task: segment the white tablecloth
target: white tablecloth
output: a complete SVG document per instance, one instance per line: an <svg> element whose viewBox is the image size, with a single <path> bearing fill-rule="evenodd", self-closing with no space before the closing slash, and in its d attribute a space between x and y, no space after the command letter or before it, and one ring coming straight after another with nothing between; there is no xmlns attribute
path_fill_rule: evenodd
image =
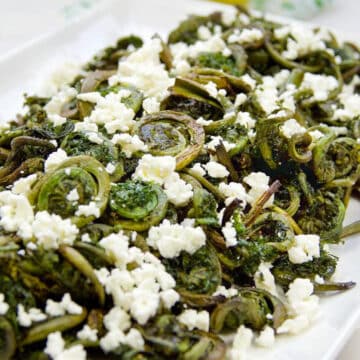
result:
<svg viewBox="0 0 360 360"><path fill-rule="evenodd" d="M1 0L0 5L0 56L40 36L65 25L89 11L93 10L102 0L10 0ZM339 30L352 36L353 39L358 39L360 43L359 21L360 3L358 0L349 0L345 1L335 0L334 6L310 20L317 24L327 26L331 28ZM358 360L360 356L360 322L358 328L338 358L340 360Z"/></svg>

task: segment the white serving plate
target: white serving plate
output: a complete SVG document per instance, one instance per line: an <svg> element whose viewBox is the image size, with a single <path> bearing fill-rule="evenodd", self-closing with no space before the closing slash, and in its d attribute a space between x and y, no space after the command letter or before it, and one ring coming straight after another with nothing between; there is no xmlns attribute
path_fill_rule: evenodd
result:
<svg viewBox="0 0 360 360"><path fill-rule="evenodd" d="M156 32L164 36L187 15L193 13L206 13L226 7L223 5L195 0L170 1L166 0L112 0L106 2L95 11L55 33L45 34L40 38L0 58L0 120L10 118L21 109L22 93L38 89L40 82L44 80L51 69L65 61L86 61L98 50L112 43L119 37L133 33L148 38ZM334 247L334 253L340 257L338 276L339 281L353 280L359 284L352 290L339 294L332 294L321 298L321 313L318 320L308 330L297 336L278 336L273 349L253 349L249 358L285 360L326 360L335 359L342 347L349 338L360 319L360 235L348 239L344 245ZM359 219L360 209L360 202L352 200L347 213L346 224ZM292 21L283 19L284 22Z"/></svg>

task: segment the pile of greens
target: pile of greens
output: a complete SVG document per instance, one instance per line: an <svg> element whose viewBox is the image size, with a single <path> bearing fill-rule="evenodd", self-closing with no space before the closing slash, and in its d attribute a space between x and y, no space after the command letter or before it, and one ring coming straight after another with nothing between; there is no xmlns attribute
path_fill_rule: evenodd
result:
<svg viewBox="0 0 360 360"><path fill-rule="evenodd" d="M14 190L18 179L36 175L26 190L15 196L26 196L35 213L46 212L69 220L78 230L75 241L67 243L60 238L58 246L46 246L35 236L28 238L7 223L0 222L0 289L6 309L0 308L0 359L50 359L49 351L43 352L50 333L61 331L67 349L81 344L86 350L88 359L225 359L227 347L221 335L235 332L242 324L258 333L267 325L276 331L289 316L284 294L296 278L309 279L316 293L345 290L355 286L353 282L338 283L331 280L339 259L330 253L328 244L338 244L345 237L359 231L358 222L344 229L342 224L350 198L359 188L360 164L360 111L336 117L336 113L346 113L345 96L360 96L360 50L352 43L340 43L332 33L324 35L321 46L290 57L286 54L290 42L300 44L291 30L279 37L285 26L239 10L232 21L224 21L221 12L206 16L191 16L170 33L167 42L161 41L160 64L174 84L160 97L154 96L160 104L156 112L145 110L146 93L129 82L108 83L121 63L143 46L143 41L136 36L126 37L97 54L68 85L78 94L95 93L102 97L126 91L127 96L120 101L135 114L133 127L116 133L128 133L146 145L143 149L127 153L125 146L113 140L114 135L101 123L93 135L79 126L98 106L75 95L60 105L58 116L65 120L60 124L50 118L47 106L53 97L25 96L26 113L9 122L9 126L0 132L0 194ZM169 309L161 305L145 325L132 318L131 324L142 336L145 344L140 350L123 343L105 354L99 340L108 332L103 320L115 302L98 275L101 268L110 271L117 267L116 261L100 243L102 239L122 231L143 254L149 252L158 258L175 281L179 300ZM149 231L167 220L170 224L181 224L186 219L192 219L206 236L206 243L193 253L184 250L176 257L165 257L147 241ZM176 161L176 171L184 182L191 185L192 195L190 200L179 206L170 201L162 183L133 177L144 153L157 157L172 156ZM46 317L25 326L19 322L19 304L28 312L31 308L45 309L47 300L60 301L67 292L81 308L79 312ZM231 199L222 189L232 183L241 184L246 194L252 187L243 181L248 175L259 172L269 176L269 184L252 203L234 195ZM316 234L320 236L319 255L308 261L296 263L290 261L288 252L300 234ZM188 308L210 313L210 330L191 329L179 320L179 315ZM331 77L338 85L319 97L314 89L302 86L308 74ZM271 272L278 287L278 296L256 285L256 275L260 264L271 264ZM278 79L274 109L266 110L263 103L269 95L266 85L270 78ZM210 161L220 164L228 171L226 176L212 176L204 170ZM47 168L47 159L61 148L68 157L55 166ZM98 334L96 340L80 339L76 334L86 324ZM204 46L215 36L226 45L226 51ZM291 118L302 129L286 136L285 125ZM255 29L262 35L252 40L241 40L241 34ZM234 232L233 244L229 247L224 230L227 223ZM0 217L9 216L5 196L0 199ZM77 210L91 203L96 210L87 214ZM237 290L228 297L218 290L220 286ZM283 106L287 97L292 97L294 108ZM137 268L136 261L126 264L128 272ZM239 113L253 120L253 124L240 120ZM179 60L180 46L189 52ZM311 32L320 38L321 28ZM179 71L181 60L186 70ZM75 189L77 197L68 196Z"/></svg>

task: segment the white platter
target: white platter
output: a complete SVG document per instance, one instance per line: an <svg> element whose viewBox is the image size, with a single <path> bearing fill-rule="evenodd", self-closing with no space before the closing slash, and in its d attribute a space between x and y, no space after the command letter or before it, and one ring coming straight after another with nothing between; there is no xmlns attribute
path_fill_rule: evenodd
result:
<svg viewBox="0 0 360 360"><path fill-rule="evenodd" d="M21 108L22 94L38 88L40 81L44 80L50 69L65 61L86 61L98 50L112 43L119 37L132 33L148 38L156 32L164 36L187 15L193 13L208 13L217 9L223 9L223 5L195 0L172 1L166 0L115 0L105 2L96 13L92 13L78 21L55 33L44 35L39 39L0 58L0 120L10 118ZM334 359L348 339L360 318L360 237L355 236L348 239L345 245L334 247L334 253L340 257L338 279L343 281L352 280L359 284L352 290L339 294L329 295L321 298L321 314L312 327L298 336L282 336L277 338L275 346L268 350L254 349L252 354L255 359L298 360L327 360ZM347 213L346 224L360 218L360 202L352 201Z"/></svg>

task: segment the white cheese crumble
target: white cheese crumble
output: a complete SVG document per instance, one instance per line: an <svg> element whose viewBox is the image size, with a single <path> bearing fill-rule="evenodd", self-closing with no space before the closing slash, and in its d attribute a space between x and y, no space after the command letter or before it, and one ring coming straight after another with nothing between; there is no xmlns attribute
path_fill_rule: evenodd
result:
<svg viewBox="0 0 360 360"><path fill-rule="evenodd" d="M311 99L315 101L326 101L331 91L335 90L339 86L338 82L335 77L331 76L308 73L309 72L305 73L305 74L299 90L311 90L313 94Z"/></svg>
<svg viewBox="0 0 360 360"><path fill-rule="evenodd" d="M55 152L52 152L48 157L45 162L44 166L45 172L49 172L55 169L62 163L66 160L68 159L68 157L66 153L63 149L59 149Z"/></svg>
<svg viewBox="0 0 360 360"><path fill-rule="evenodd" d="M169 201L177 207L181 207L186 205L190 200L193 196L192 186L181 179L178 173L174 172L169 176L165 179L164 186L164 191L167 196Z"/></svg>
<svg viewBox="0 0 360 360"><path fill-rule="evenodd" d="M149 234L147 240L148 245L156 249L158 249L161 255L166 258L173 258L179 256L181 251L185 251L191 254L195 253L196 251L206 243L206 236L201 227L193 227L194 221L183 222L182 224L172 224L166 219L158 226L154 226L149 230Z"/></svg>
<svg viewBox="0 0 360 360"><path fill-rule="evenodd" d="M212 296L216 296L221 295L225 297L226 298L231 298L238 295L238 290L235 288L226 288L225 286L219 285L216 290L212 295Z"/></svg>
<svg viewBox="0 0 360 360"><path fill-rule="evenodd" d="M66 118L60 116L61 111L63 106L77 96L77 90L68 86L64 86L58 93L53 96L49 102L45 105L44 109L46 112L50 121L52 122L54 126L59 126L66 122Z"/></svg>
<svg viewBox="0 0 360 360"><path fill-rule="evenodd" d="M115 306L118 310L114 310L115 313L131 315L138 323L144 324L155 315L161 303L167 308L171 308L179 299L179 296L173 288L177 285L171 275L167 273L164 266L159 259L150 253L144 253L137 247L129 247L129 237L122 232L116 234L112 234L102 239L99 243L105 250L108 256L112 257L117 267L110 271L105 268L95 271L98 277L100 282L104 285L106 293L112 295ZM111 331L109 332L103 342L110 346L112 342L112 336ZM134 270L128 271L127 264L136 262L139 265ZM112 316L108 316L109 322L107 329L114 330L110 324L114 321Z"/></svg>
<svg viewBox="0 0 360 360"><path fill-rule="evenodd" d="M229 171L227 170L225 166L217 162L213 161L210 161L204 165L203 166L203 167L207 172L210 177L217 178L223 178L228 176L229 175Z"/></svg>
<svg viewBox="0 0 360 360"><path fill-rule="evenodd" d="M239 93L241 94L237 94L236 99L235 97L234 107L237 108L238 108L245 103L247 99L247 95L243 93Z"/></svg>
<svg viewBox="0 0 360 360"><path fill-rule="evenodd" d="M6 303L5 299L5 295L2 293L0 293L0 315L5 315L9 309L9 305Z"/></svg>
<svg viewBox="0 0 360 360"><path fill-rule="evenodd" d="M100 216L100 209L94 201L90 201L89 204L85 205L79 205L78 208L75 213L76 216L83 216L87 217L90 216L94 216L95 218L99 218Z"/></svg>
<svg viewBox="0 0 360 360"><path fill-rule="evenodd" d="M97 124L89 122L90 121L82 121L80 122L76 122L74 126L74 132L93 132L97 133L98 132L98 128Z"/></svg>
<svg viewBox="0 0 360 360"><path fill-rule="evenodd" d="M30 239L32 236L32 231L31 224L34 218L33 210L27 198L23 194L18 195L13 193L9 191L2 191L0 194L0 226L2 226L5 231L12 232L17 232L18 235L24 239Z"/></svg>
<svg viewBox="0 0 360 360"><path fill-rule="evenodd" d="M145 43L142 47L132 53L124 60L120 61L117 74L109 78L109 83L111 86L117 83L128 83L143 91L147 97L155 97L160 100L165 95L168 88L173 85L174 79L170 78L164 66L160 60L160 54L163 50L162 48L161 39L155 38L150 41Z"/></svg>
<svg viewBox="0 0 360 360"><path fill-rule="evenodd" d="M299 264L310 261L320 256L320 239L318 235L310 234L306 235L295 235L295 244L288 251L289 260L295 264Z"/></svg>
<svg viewBox="0 0 360 360"><path fill-rule="evenodd" d="M155 113L160 111L160 102L154 97L148 97L150 98L146 98L143 102L143 108L147 114L150 114Z"/></svg>
<svg viewBox="0 0 360 360"><path fill-rule="evenodd" d="M221 14L221 19L222 23L226 26L231 26L234 22L236 20L237 14L237 10L234 8L227 8L223 10Z"/></svg>
<svg viewBox="0 0 360 360"><path fill-rule="evenodd" d="M220 136L211 136L210 138L211 140L207 143L205 144L205 148L209 150L216 151L216 147L222 142L224 146L226 151L228 152L237 146L236 145L225 140Z"/></svg>
<svg viewBox="0 0 360 360"><path fill-rule="evenodd" d="M283 125L281 125L280 130L281 132L285 137L290 139L293 136L299 134L303 134L306 132L306 128L305 128L298 123L295 119L290 119L286 121L285 121Z"/></svg>
<svg viewBox="0 0 360 360"><path fill-rule="evenodd" d="M277 88L276 83L273 77L269 76L265 76L261 79L263 80L262 84L259 84L256 89L255 92L256 99L263 111L268 115L278 109L278 92Z"/></svg>
<svg viewBox="0 0 360 360"><path fill-rule="evenodd" d="M30 191L34 183L36 182L37 178L37 174L35 173L23 178L21 178L15 181L12 187L11 191L16 194L21 194L26 196Z"/></svg>
<svg viewBox="0 0 360 360"><path fill-rule="evenodd" d="M255 28L251 29L244 28L243 30L235 29L233 33L228 37L228 43L238 43L242 45L248 45L261 40L263 39L263 34L261 30Z"/></svg>
<svg viewBox="0 0 360 360"><path fill-rule="evenodd" d="M90 142L94 143L95 144L101 145L104 141L104 140L98 133L94 132L86 132L86 135Z"/></svg>
<svg viewBox="0 0 360 360"><path fill-rule="evenodd" d="M230 221L228 221L222 229L222 234L223 234L225 239L226 247L230 247L238 245L237 244L237 234L232 222Z"/></svg>
<svg viewBox="0 0 360 360"><path fill-rule="evenodd" d="M206 89L210 96L214 97L215 99L218 95L218 90L216 84L213 82L211 81L204 85L205 90Z"/></svg>
<svg viewBox="0 0 360 360"><path fill-rule="evenodd" d="M256 86L256 80L252 78L249 74L245 74L241 76L240 79L251 88L249 89L253 90Z"/></svg>
<svg viewBox="0 0 360 360"><path fill-rule="evenodd" d="M69 202L70 201L75 202L79 200L80 198L79 194L77 190L77 188L72 189L67 195L66 198Z"/></svg>
<svg viewBox="0 0 360 360"><path fill-rule="evenodd" d="M255 128L256 122L257 121L253 118L252 118L251 114L247 112L243 112L239 111L237 115L236 121L235 123L239 124L247 128L247 129L251 129Z"/></svg>
<svg viewBox="0 0 360 360"><path fill-rule="evenodd" d="M235 199L236 199L240 200L243 207L244 208L248 200L248 195L247 197L246 191L244 187L241 183L231 182L228 184L221 182L219 185L219 189L221 193L225 196L226 196L225 205L227 206Z"/></svg>
<svg viewBox="0 0 360 360"><path fill-rule="evenodd" d="M127 158L131 158L134 153L139 152L147 152L148 148L146 144L136 135L132 136L128 134L124 133L125 134L115 134L112 139L111 142L115 144L119 144L121 147L121 149L124 153Z"/></svg>
<svg viewBox="0 0 360 360"><path fill-rule="evenodd" d="M75 240L77 235L79 232L78 228L73 224L70 219L63 219L58 215L54 214L50 214L46 211L41 211L36 213L35 218L32 224L32 230L38 244L42 245L46 249L57 249L60 244L65 244L72 245Z"/></svg>
<svg viewBox="0 0 360 360"><path fill-rule="evenodd" d="M192 167L191 169L193 173L194 173L199 176L205 176L206 174L206 172L202 166L203 165L199 163L195 163Z"/></svg>
<svg viewBox="0 0 360 360"><path fill-rule="evenodd" d="M287 36L290 35L287 40L287 48L283 51L282 56L293 61L299 57L304 56L313 52L326 49L326 46L322 38L321 34L315 32L307 27L296 24L292 24L279 28L274 31L275 38L282 39Z"/></svg>
<svg viewBox="0 0 360 360"><path fill-rule="evenodd" d="M277 330L278 334L285 333L296 334L302 331L310 325L313 318L317 315L319 303L319 299L316 295L312 295L313 291L313 283L308 279L297 278L290 284L288 292L285 294L288 302L288 310L292 318L285 320L281 326Z"/></svg>
<svg viewBox="0 0 360 360"><path fill-rule="evenodd" d="M230 360L239 360L244 359L246 358L246 354L251 344L253 337L253 333L251 329L247 328L243 325L241 325L238 329L236 334L234 338L232 348L228 350L227 355Z"/></svg>
<svg viewBox="0 0 360 360"><path fill-rule="evenodd" d="M75 345L66 349L65 348L65 342L62 337L60 332L55 332L48 335L47 340L46 346L44 352L48 355L54 360L87 360L87 355L82 345Z"/></svg>
<svg viewBox="0 0 360 360"><path fill-rule="evenodd" d="M81 314L82 312L82 307L76 303L71 299L71 295L69 293L65 293L67 294L64 294L61 301L57 302L51 299L47 299L46 304L45 311L48 315L53 317L62 316L66 314L66 313L71 314Z"/></svg>
<svg viewBox="0 0 360 360"><path fill-rule="evenodd" d="M270 270L273 266L269 263L267 263L261 262L254 276L255 284L257 288L265 290L276 296L278 295L277 291L274 277L271 272Z"/></svg>
<svg viewBox="0 0 360 360"><path fill-rule="evenodd" d="M248 202L253 206L256 201L263 193L269 189L269 183L270 177L265 174L266 173L260 172L255 172L251 173L242 180L251 187L247 195L248 195ZM265 203L264 207L266 207L271 206L274 200L274 195L272 195L269 200Z"/></svg>
<svg viewBox="0 0 360 360"><path fill-rule="evenodd" d="M267 325L266 325L259 335L255 340L255 344L261 347L263 347L268 348L273 346L275 342L275 336L274 329Z"/></svg>
<svg viewBox="0 0 360 360"><path fill-rule="evenodd" d="M89 341L94 342L98 340L98 335L97 337L98 330L96 329L92 329L89 325L85 324L82 329L77 332L77 338L84 341Z"/></svg>
<svg viewBox="0 0 360 360"><path fill-rule="evenodd" d="M84 119L85 122L94 123L98 125L104 125L105 128L108 134L113 134L118 131L123 131L125 132L131 130L135 124L134 118L135 114L133 110L127 107L122 101L122 99L129 97L131 93L128 89L121 89L116 93L112 92L103 97L98 93L87 93L79 94L77 98L84 101L93 102L96 104L90 115Z"/></svg>
<svg viewBox="0 0 360 360"><path fill-rule="evenodd" d="M25 309L23 305L22 304L18 304L17 309L17 319L21 327L29 327L31 326L33 322L39 322L44 321L47 317L40 309L36 308L30 308L27 312Z"/></svg>
<svg viewBox="0 0 360 360"><path fill-rule="evenodd" d="M106 172L111 175L114 174L115 170L116 170L116 166L112 163L108 163L105 168Z"/></svg>
<svg viewBox="0 0 360 360"><path fill-rule="evenodd" d="M186 326L190 331L196 328L197 329L205 331L209 331L210 316L209 315L208 311L202 310L204 311L197 311L193 309L188 309L190 310L184 310L178 317L179 322Z"/></svg>
<svg viewBox="0 0 360 360"><path fill-rule="evenodd" d="M176 165L176 161L174 157L170 156L153 156L149 154L145 154L140 160L133 176L134 179L139 178L145 181L152 181L162 185L167 177L168 177L175 171Z"/></svg>
<svg viewBox="0 0 360 360"><path fill-rule="evenodd" d="M202 25L198 28L197 33L197 35L200 40L208 40L212 35L210 29L206 26Z"/></svg>

